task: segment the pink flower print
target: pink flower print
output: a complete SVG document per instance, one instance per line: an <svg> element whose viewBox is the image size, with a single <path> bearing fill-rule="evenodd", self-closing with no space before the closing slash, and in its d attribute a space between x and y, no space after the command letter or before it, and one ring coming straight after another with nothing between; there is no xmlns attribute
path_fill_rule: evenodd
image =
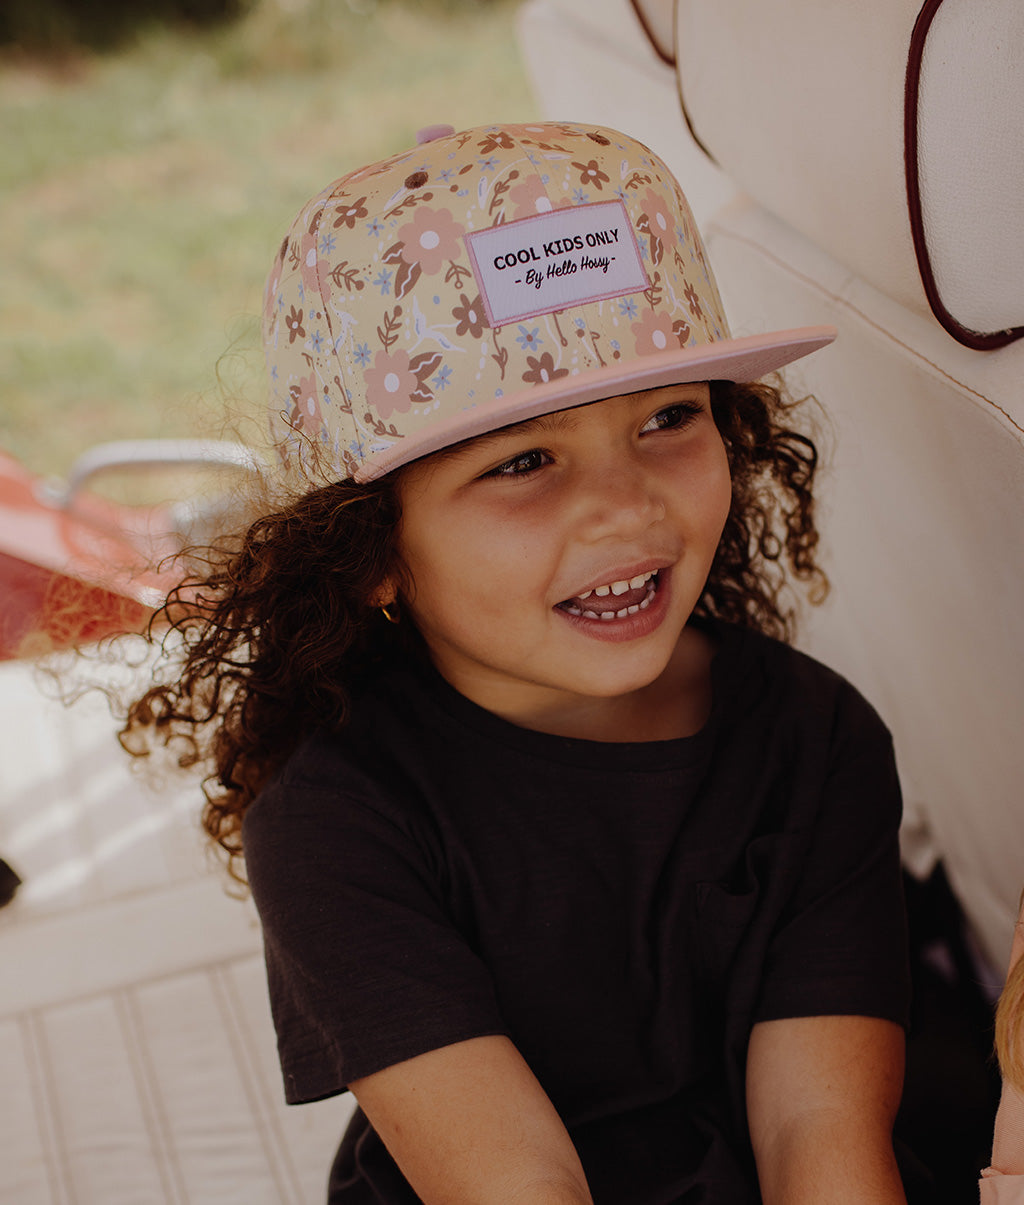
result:
<svg viewBox="0 0 1024 1205"><path fill-rule="evenodd" d="M573 161L572 166L580 171L580 178L583 185L592 185L600 191L605 183L609 183L610 179L599 167L596 158L584 164Z"/></svg>
<svg viewBox="0 0 1024 1205"><path fill-rule="evenodd" d="M418 385L416 376L410 367L410 358L407 352L400 350L392 354L382 351L376 354L374 367L366 370L365 374L367 403L375 409L382 419L388 419L394 412L405 413L411 408L413 395Z"/></svg>
<svg viewBox="0 0 1024 1205"><path fill-rule="evenodd" d="M457 320L456 335L460 337L468 333L474 339L480 338L486 325L486 315L482 305L482 301L479 293L471 302L465 294L460 294L461 305L452 308L452 316Z"/></svg>
<svg viewBox="0 0 1024 1205"><path fill-rule="evenodd" d="M311 374L288 388L292 406L288 416L289 425L295 430L310 435L318 433L323 425L323 421L315 373Z"/></svg>
<svg viewBox="0 0 1024 1205"><path fill-rule="evenodd" d="M317 268L318 260L317 256L318 236L316 230L302 235L298 248L299 269L304 289L316 295L320 289Z"/></svg>
<svg viewBox="0 0 1024 1205"><path fill-rule="evenodd" d="M694 318L700 319L703 315L699 297L693 286L688 284L684 292L685 297L690 311Z"/></svg>
<svg viewBox="0 0 1024 1205"><path fill-rule="evenodd" d="M289 332L289 344L293 343L297 336L304 338L306 333L302 324L304 315L302 309L296 310L296 306L292 305L289 313L284 320Z"/></svg>
<svg viewBox="0 0 1024 1205"><path fill-rule="evenodd" d="M405 224L398 231L399 240L403 243L402 257L406 262L419 266L427 275L437 273L447 261L453 260L458 256L464 229L453 219L449 209L437 210L424 206L417 209L411 222Z"/></svg>
<svg viewBox="0 0 1024 1205"><path fill-rule="evenodd" d="M647 189L641 204L641 210L647 216L650 230L654 235L664 241L673 230L673 222L667 207L662 199L658 197L652 189Z"/></svg>
<svg viewBox="0 0 1024 1205"><path fill-rule="evenodd" d="M368 211L365 207L366 195L354 202L343 204L337 209L334 224L336 228L343 224L353 230L358 220L368 216Z"/></svg>
<svg viewBox="0 0 1024 1205"><path fill-rule="evenodd" d="M569 375L569 370L564 368L555 368L552 353L546 352L539 357L527 356L527 362L530 368L522 374L522 379L528 383L541 384Z"/></svg>
<svg viewBox="0 0 1024 1205"><path fill-rule="evenodd" d="M513 219L517 219L551 211L553 206L546 193L545 187L539 176L530 175L522 182L509 189L509 197L514 206Z"/></svg>
<svg viewBox="0 0 1024 1205"><path fill-rule="evenodd" d="M672 219L664 202L649 188L641 202L642 211L636 227L642 232L649 235L651 258L655 265L660 264L664 254L665 243L673 233Z"/></svg>
<svg viewBox="0 0 1024 1205"><path fill-rule="evenodd" d="M641 355L653 355L669 350L673 345L678 343L678 335L674 327L672 317L668 312L658 313L649 309L644 314L640 322L632 324L631 328L635 338L636 354Z"/></svg>
<svg viewBox="0 0 1024 1205"><path fill-rule="evenodd" d="M427 381L441 366L443 358L439 352L424 353L411 357L401 350L391 354L383 351L377 353L374 367L364 373L367 386L366 401L375 408L380 418L386 419L396 412L403 413L409 410L414 401L429 402L435 397Z"/></svg>

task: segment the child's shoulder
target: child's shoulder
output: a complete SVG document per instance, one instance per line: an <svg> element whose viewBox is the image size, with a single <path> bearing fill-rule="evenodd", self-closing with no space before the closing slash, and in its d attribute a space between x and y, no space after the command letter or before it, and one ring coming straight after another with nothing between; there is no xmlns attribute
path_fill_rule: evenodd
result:
<svg viewBox="0 0 1024 1205"><path fill-rule="evenodd" d="M871 730L889 739L888 729L874 706L848 677L808 652L756 630L720 622L713 627L719 640L723 676L730 678L733 689L748 700L757 699L762 707L783 709L794 716L814 720L816 725Z"/></svg>

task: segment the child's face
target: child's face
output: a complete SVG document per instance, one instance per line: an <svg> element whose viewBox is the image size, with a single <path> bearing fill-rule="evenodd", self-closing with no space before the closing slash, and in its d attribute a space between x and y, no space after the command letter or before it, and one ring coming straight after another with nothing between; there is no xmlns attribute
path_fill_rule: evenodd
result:
<svg viewBox="0 0 1024 1205"><path fill-rule="evenodd" d="M403 511L398 547L411 581L410 597L403 599L443 676L465 696L515 722L541 727L562 709L642 691L662 678L707 577L730 506L730 479L724 446L711 414L707 384L686 384L612 398L506 428L409 466L398 485Z"/></svg>

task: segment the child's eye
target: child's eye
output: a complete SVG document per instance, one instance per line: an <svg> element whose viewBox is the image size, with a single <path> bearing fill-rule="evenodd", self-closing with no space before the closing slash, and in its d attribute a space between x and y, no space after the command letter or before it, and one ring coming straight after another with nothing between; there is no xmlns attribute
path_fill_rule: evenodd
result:
<svg viewBox="0 0 1024 1205"><path fill-rule="evenodd" d="M484 474L487 478L512 478L526 475L540 469L548 460L547 454L538 449L531 449L514 457Z"/></svg>
<svg viewBox="0 0 1024 1205"><path fill-rule="evenodd" d="M684 428L694 421L703 411L703 407L697 402L679 402L658 411L648 419L641 429L641 433L647 433L653 431Z"/></svg>

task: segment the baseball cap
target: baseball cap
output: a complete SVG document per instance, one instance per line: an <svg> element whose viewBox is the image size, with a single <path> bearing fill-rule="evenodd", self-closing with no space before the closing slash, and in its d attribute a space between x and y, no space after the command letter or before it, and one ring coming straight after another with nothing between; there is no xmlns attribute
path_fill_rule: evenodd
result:
<svg viewBox="0 0 1024 1205"><path fill-rule="evenodd" d="M607 128L569 121L472 128L431 127L417 147L347 174L324 189L302 209L280 247L264 293L263 340L269 376L272 436L285 466L367 481L432 452L482 433L560 409L657 386L713 379L752 381L830 343L837 332L821 326L732 338L699 232L680 186L661 160L636 139Z"/></svg>

